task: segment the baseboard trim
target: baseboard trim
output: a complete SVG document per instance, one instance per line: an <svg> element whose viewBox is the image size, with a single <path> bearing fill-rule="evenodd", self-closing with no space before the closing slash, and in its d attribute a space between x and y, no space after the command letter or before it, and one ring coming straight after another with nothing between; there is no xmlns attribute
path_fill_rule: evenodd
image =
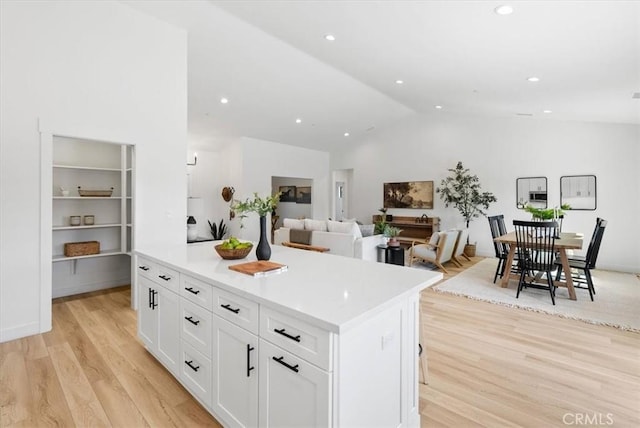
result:
<svg viewBox="0 0 640 428"><path fill-rule="evenodd" d="M39 329L39 324L40 323L36 322L29 323L0 330L0 343L2 343L21 338L37 334L42 333Z"/></svg>
<svg viewBox="0 0 640 428"><path fill-rule="evenodd" d="M52 298L56 298L79 294L112 288L120 286L127 285L131 282L129 277L124 278L114 279L108 281L91 284L79 285L75 286L56 289L52 290Z"/></svg>

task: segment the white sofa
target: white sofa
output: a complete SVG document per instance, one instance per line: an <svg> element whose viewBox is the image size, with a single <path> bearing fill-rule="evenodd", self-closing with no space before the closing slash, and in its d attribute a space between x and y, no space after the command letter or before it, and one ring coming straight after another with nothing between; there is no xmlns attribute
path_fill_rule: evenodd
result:
<svg viewBox="0 0 640 428"><path fill-rule="evenodd" d="M378 258L377 245L384 243L383 235L375 235L362 237L357 224L353 223L342 223L342 226L335 225L337 222L314 220L295 220L300 224L293 224L285 219L284 224L301 229L303 225L306 221L306 230L311 230L311 240L310 245L329 248L328 254L338 255L376 262ZM280 245L284 242L290 242L290 227L281 227L274 231L274 244ZM343 231L328 231L330 230L345 230ZM321 223L325 223L324 229ZM349 233L346 229L350 229Z"/></svg>

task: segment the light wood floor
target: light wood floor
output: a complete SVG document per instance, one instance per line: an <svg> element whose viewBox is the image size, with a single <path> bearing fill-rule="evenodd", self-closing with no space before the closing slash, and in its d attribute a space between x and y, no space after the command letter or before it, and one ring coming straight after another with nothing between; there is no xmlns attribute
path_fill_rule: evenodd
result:
<svg viewBox="0 0 640 428"><path fill-rule="evenodd" d="M423 427L512 426L545 427L588 426L640 427L640 335L537 313L513 309L426 290L422 297L423 321L428 341L429 385L420 385L422 423ZM129 288L124 288L53 300L53 330L48 333L0 344L0 427L83 426L161 427L220 426L146 351L136 338L136 315L129 307ZM464 270L447 265L451 277Z"/></svg>

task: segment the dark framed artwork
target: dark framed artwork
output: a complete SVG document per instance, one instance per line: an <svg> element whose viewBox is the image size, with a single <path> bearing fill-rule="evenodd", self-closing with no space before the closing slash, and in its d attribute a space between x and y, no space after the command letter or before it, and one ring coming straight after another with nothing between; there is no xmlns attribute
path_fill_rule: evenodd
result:
<svg viewBox="0 0 640 428"><path fill-rule="evenodd" d="M279 191L281 194L280 198L280 202L296 202L296 186L279 186Z"/></svg>
<svg viewBox="0 0 640 428"><path fill-rule="evenodd" d="M305 204L311 204L311 187L297 187L296 192L296 203Z"/></svg>
<svg viewBox="0 0 640 428"><path fill-rule="evenodd" d="M434 181L413 181L411 182L384 183L383 188L383 206L386 208L401 208L424 209L433 209L434 193Z"/></svg>

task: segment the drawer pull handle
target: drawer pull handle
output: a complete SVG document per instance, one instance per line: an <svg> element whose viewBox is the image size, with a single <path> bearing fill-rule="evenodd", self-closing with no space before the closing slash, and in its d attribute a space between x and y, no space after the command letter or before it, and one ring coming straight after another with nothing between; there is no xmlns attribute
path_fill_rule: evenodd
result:
<svg viewBox="0 0 640 428"><path fill-rule="evenodd" d="M185 319L194 325L198 326L197 325L199 324L200 320L196 320L195 322L191 316L187 317L185 317Z"/></svg>
<svg viewBox="0 0 640 428"><path fill-rule="evenodd" d="M298 370L299 365L297 364L294 366L289 365L289 364L282 360L285 358L282 356L278 358L274 357L272 357L273 360L281 364L291 370L297 373L299 372L299 368Z"/></svg>
<svg viewBox="0 0 640 428"><path fill-rule="evenodd" d="M235 309L230 306L230 304L226 304L224 305L219 305L222 307L236 314L238 314L240 310L240 308L235 308Z"/></svg>
<svg viewBox="0 0 640 428"><path fill-rule="evenodd" d="M275 332L288 338L297 342L301 342L300 335L295 336L289 335L283 327L282 329L278 330L279 329L274 329Z"/></svg>
<svg viewBox="0 0 640 428"><path fill-rule="evenodd" d="M186 364L193 370L197 372L199 370L200 366L198 366L194 367L192 364L193 360L189 360L191 361L185 361Z"/></svg>
<svg viewBox="0 0 640 428"><path fill-rule="evenodd" d="M250 365L250 352L256 349L249 344L247 344L247 377L250 377L250 371L255 369L255 367Z"/></svg>
<svg viewBox="0 0 640 428"><path fill-rule="evenodd" d="M185 290L195 295L199 294L200 292L200 290L195 290L191 287L187 287L189 288L185 288Z"/></svg>
<svg viewBox="0 0 640 428"><path fill-rule="evenodd" d="M171 279L171 277L163 275L159 275L159 279L160 278L166 281L172 280Z"/></svg>
<svg viewBox="0 0 640 428"><path fill-rule="evenodd" d="M142 265L143 266L139 266L139 270L140 269L144 271L149 271L150 269L149 267Z"/></svg>

